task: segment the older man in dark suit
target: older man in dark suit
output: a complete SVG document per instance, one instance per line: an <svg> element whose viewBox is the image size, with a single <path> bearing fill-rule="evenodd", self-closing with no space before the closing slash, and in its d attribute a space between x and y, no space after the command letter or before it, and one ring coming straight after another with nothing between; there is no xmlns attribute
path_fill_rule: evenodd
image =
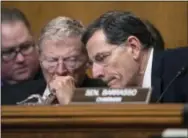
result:
<svg viewBox="0 0 188 138"><path fill-rule="evenodd" d="M85 47L81 41L81 37L85 29L83 25L78 21L68 17L61 16L53 19L46 25L44 27L41 32L40 37L38 44L40 62L41 66L44 76L45 80L32 81L18 85L15 85L10 88L2 88L2 104L15 104L18 102L22 101L32 94L38 94L42 96L42 100L46 102L51 95L53 95L54 100L57 99L57 102L61 104L68 104L71 100L73 94L76 87L89 87L106 86L101 81L88 78L86 74L87 65L88 61L88 56ZM47 104L51 104L49 101Z"/></svg>

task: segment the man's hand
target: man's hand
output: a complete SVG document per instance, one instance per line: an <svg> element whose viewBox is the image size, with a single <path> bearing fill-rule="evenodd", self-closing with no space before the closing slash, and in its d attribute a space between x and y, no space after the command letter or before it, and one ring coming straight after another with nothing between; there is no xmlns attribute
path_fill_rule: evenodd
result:
<svg viewBox="0 0 188 138"><path fill-rule="evenodd" d="M55 94L60 104L62 105L70 103L71 100L74 92L75 88L74 78L70 76L55 76L49 83L49 85L48 83L51 92Z"/></svg>

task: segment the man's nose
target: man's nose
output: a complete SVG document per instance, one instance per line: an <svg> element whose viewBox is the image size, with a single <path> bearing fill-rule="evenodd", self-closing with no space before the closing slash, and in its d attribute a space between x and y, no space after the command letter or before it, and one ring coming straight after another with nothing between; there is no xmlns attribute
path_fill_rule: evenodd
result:
<svg viewBox="0 0 188 138"><path fill-rule="evenodd" d="M104 76L104 70L103 66L95 63L93 63L92 71L93 77L93 78L102 79Z"/></svg>
<svg viewBox="0 0 188 138"><path fill-rule="evenodd" d="M62 59L61 62L60 60L56 69L56 74L59 76L66 76L68 73L68 71Z"/></svg>
<svg viewBox="0 0 188 138"><path fill-rule="evenodd" d="M16 56L16 62L20 63L24 61L25 59L25 57L19 52Z"/></svg>

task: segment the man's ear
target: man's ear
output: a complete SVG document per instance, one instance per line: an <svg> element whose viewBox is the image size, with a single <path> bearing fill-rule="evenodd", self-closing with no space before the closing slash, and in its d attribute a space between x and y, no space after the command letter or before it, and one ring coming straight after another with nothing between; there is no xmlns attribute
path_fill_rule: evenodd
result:
<svg viewBox="0 0 188 138"><path fill-rule="evenodd" d="M127 39L126 44L128 48L129 53L131 54L134 60L139 60L141 54L142 46L142 45L140 41L137 37L133 36L129 36Z"/></svg>

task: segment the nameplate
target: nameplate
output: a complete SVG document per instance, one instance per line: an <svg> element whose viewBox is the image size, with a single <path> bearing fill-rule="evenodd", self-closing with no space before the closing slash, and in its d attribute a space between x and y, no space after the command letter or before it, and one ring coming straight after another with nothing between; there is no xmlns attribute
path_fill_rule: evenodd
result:
<svg viewBox="0 0 188 138"><path fill-rule="evenodd" d="M71 104L72 103L143 103L147 104L149 102L151 94L151 89L147 88L130 88L120 89L102 88L77 88L73 96Z"/></svg>

